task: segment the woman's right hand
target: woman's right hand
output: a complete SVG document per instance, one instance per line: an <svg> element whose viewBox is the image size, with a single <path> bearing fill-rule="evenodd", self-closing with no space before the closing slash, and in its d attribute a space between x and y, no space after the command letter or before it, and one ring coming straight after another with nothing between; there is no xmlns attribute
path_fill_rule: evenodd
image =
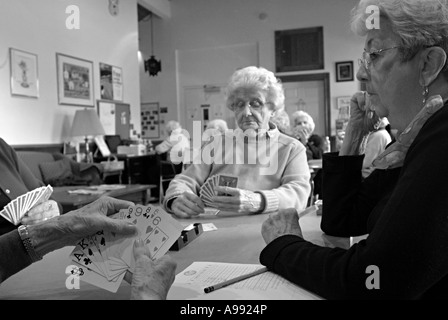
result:
<svg viewBox="0 0 448 320"><path fill-rule="evenodd" d="M350 103L350 119L348 124L351 128L361 132L364 134L366 134L374 130L374 125L379 122L379 118L374 111L376 105L380 103L376 95L374 96L369 96L365 91L361 91L355 93L352 97Z"/></svg>
<svg viewBox="0 0 448 320"><path fill-rule="evenodd" d="M343 156L348 155L360 155L360 146L367 135L374 130L375 124L379 122L379 118L374 111L375 104L379 104L380 102L376 96L370 96L365 92L361 91L355 93L352 97L350 103L350 118L346 128L343 142L340 150L339 155Z"/></svg>
<svg viewBox="0 0 448 320"><path fill-rule="evenodd" d="M204 212L205 206L201 199L197 195L187 191L175 199L172 204L171 207L172 212L179 218L188 218L192 216L196 216Z"/></svg>

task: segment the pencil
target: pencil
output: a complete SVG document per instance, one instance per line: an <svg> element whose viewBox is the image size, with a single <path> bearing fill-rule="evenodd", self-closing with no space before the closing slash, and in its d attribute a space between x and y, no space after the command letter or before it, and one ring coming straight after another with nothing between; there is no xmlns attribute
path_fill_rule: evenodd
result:
<svg viewBox="0 0 448 320"><path fill-rule="evenodd" d="M239 276L211 286L204 288L204 293L209 293L216 290L235 283L241 281L268 271L267 267L263 267L259 269L250 273Z"/></svg>

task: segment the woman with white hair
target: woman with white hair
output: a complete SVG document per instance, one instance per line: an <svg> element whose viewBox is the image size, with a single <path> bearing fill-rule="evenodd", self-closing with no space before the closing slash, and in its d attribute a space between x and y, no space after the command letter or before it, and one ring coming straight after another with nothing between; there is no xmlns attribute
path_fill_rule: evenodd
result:
<svg viewBox="0 0 448 320"><path fill-rule="evenodd" d="M305 146L308 140L308 139L314 131L315 125L313 118L306 112L301 110L298 110L291 115L293 126L292 132L294 137L301 141Z"/></svg>
<svg viewBox="0 0 448 320"><path fill-rule="evenodd" d="M284 93L282 85L272 72L260 67L251 66L235 71L227 87L227 107L234 112L238 127L235 131L231 130L206 142L202 148L201 161L192 164L172 181L166 193L164 204L165 209L179 217L189 217L204 213L205 204L213 206L222 212L236 214L271 213L283 208L293 207L301 210L305 208L311 187L309 182L310 176L304 146L294 138L282 134L270 120L274 113L284 108ZM227 181L233 181L233 186L217 186L212 190L213 194L208 204L201 195L201 187L212 178L224 176ZM269 151L264 153L260 150Z"/></svg>
<svg viewBox="0 0 448 320"><path fill-rule="evenodd" d="M317 135L312 135L315 128L315 124L313 119L306 111L298 110L292 114L292 123L293 121L292 135L301 142L306 148L307 156L307 160L320 159L322 158L323 150L323 137ZM315 144L317 140L319 143ZM313 139L309 139L312 137L313 136Z"/></svg>
<svg viewBox="0 0 448 320"><path fill-rule="evenodd" d="M346 249L322 247L309 242L303 238L296 210L289 210L270 215L262 227L262 235L267 244L260 256L261 264L305 289L327 299L410 299L448 299L448 221L447 217L448 199L448 125L448 0L361 0L352 12L352 28L358 35L366 37L356 79L365 84L367 93L356 93L350 101L350 118L340 153L325 153L323 157L323 204L321 228L327 235L349 237L368 234L367 238ZM398 130L396 138L373 162L376 169L365 179L361 175L363 157L360 146L365 136L371 131L378 118L387 117L392 128ZM372 98L381 103L369 103ZM381 27L375 28L373 20Z"/></svg>
<svg viewBox="0 0 448 320"><path fill-rule="evenodd" d="M362 174L364 178L368 177L375 169L373 165L373 161L385 150L387 145L393 140L391 136L386 129L386 127L389 123L386 117L385 118L380 119L378 123L375 127L373 131L369 133L368 137L366 139L363 164L362 169Z"/></svg>
<svg viewBox="0 0 448 320"><path fill-rule="evenodd" d="M170 161L176 165L176 169L179 173L182 169L183 160L190 147L190 142L188 137L183 132L183 130L179 122L172 120L167 122L166 127L167 132L167 136L164 141L159 144L155 147L156 154L167 154L167 160Z"/></svg>
<svg viewBox="0 0 448 320"><path fill-rule="evenodd" d="M210 121L209 121L206 127L207 130L211 129L215 129L222 133L224 133L227 129L228 131L228 126L226 121L222 119L214 119Z"/></svg>

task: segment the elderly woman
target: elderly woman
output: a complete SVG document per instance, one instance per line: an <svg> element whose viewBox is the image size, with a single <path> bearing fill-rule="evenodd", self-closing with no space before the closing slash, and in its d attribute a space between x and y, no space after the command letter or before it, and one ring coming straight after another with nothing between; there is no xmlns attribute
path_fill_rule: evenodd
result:
<svg viewBox="0 0 448 320"><path fill-rule="evenodd" d="M298 110L292 114L293 127L291 131L293 136L301 142L306 147L307 157L308 160L317 159L321 159L322 157L323 149L320 143L316 144L316 139L321 140L318 135L313 135L312 134L315 128L315 124L313 119L306 111ZM313 139L309 139L312 137L313 136Z"/></svg>
<svg viewBox="0 0 448 320"><path fill-rule="evenodd" d="M353 12L352 28L359 34L366 36L364 49L357 78L366 84L367 93L354 94L351 103L351 114L344 141L339 154L324 154L322 230L327 234L345 237L368 234L368 238L347 249L323 248L303 240L295 209L273 215L263 224L262 234L267 244L260 257L262 264L297 284L326 298L352 298L356 299L379 298L412 299L448 298L448 221L447 217L448 199L448 138L448 81L446 64L448 45L448 0L362 0ZM399 130L395 140L373 163L376 168L365 180L361 174L363 156L359 152L361 143L378 118L387 117L392 128ZM369 13L376 6L379 10L380 28L375 29Z"/></svg>
<svg viewBox="0 0 448 320"><path fill-rule="evenodd" d="M220 212L236 214L265 213L273 212L290 207L301 209L305 207L310 191L310 175L306 159L305 148L298 141L279 132L275 125L269 122L273 113L284 108L284 96L283 87L273 73L263 68L250 66L236 71L231 77L227 90L227 107L233 111L239 128L235 131L229 130L224 134L216 135L203 146L200 160L192 164L172 181L166 193L164 204L167 211L184 218L203 213L205 205L202 197L200 197L201 186L214 177L224 177L222 185L219 181L214 186L213 194L210 201ZM228 187L225 181L230 182Z"/></svg>
<svg viewBox="0 0 448 320"><path fill-rule="evenodd" d="M206 127L207 131L209 129L214 129L219 130L219 131L224 133L227 129L228 131L228 126L226 121L222 119L216 119L209 121L209 122Z"/></svg>

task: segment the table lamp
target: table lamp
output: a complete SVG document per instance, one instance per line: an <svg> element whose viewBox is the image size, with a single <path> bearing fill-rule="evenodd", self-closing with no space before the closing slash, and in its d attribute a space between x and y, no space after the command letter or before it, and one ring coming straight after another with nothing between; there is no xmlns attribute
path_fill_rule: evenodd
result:
<svg viewBox="0 0 448 320"><path fill-rule="evenodd" d="M88 141L88 137L90 136L105 135L105 131L95 110L91 109L85 109L81 110L77 110L74 118L72 128L71 135L75 137L78 136L83 136L85 140L86 156L86 162L91 162L92 160L89 155L90 154Z"/></svg>

